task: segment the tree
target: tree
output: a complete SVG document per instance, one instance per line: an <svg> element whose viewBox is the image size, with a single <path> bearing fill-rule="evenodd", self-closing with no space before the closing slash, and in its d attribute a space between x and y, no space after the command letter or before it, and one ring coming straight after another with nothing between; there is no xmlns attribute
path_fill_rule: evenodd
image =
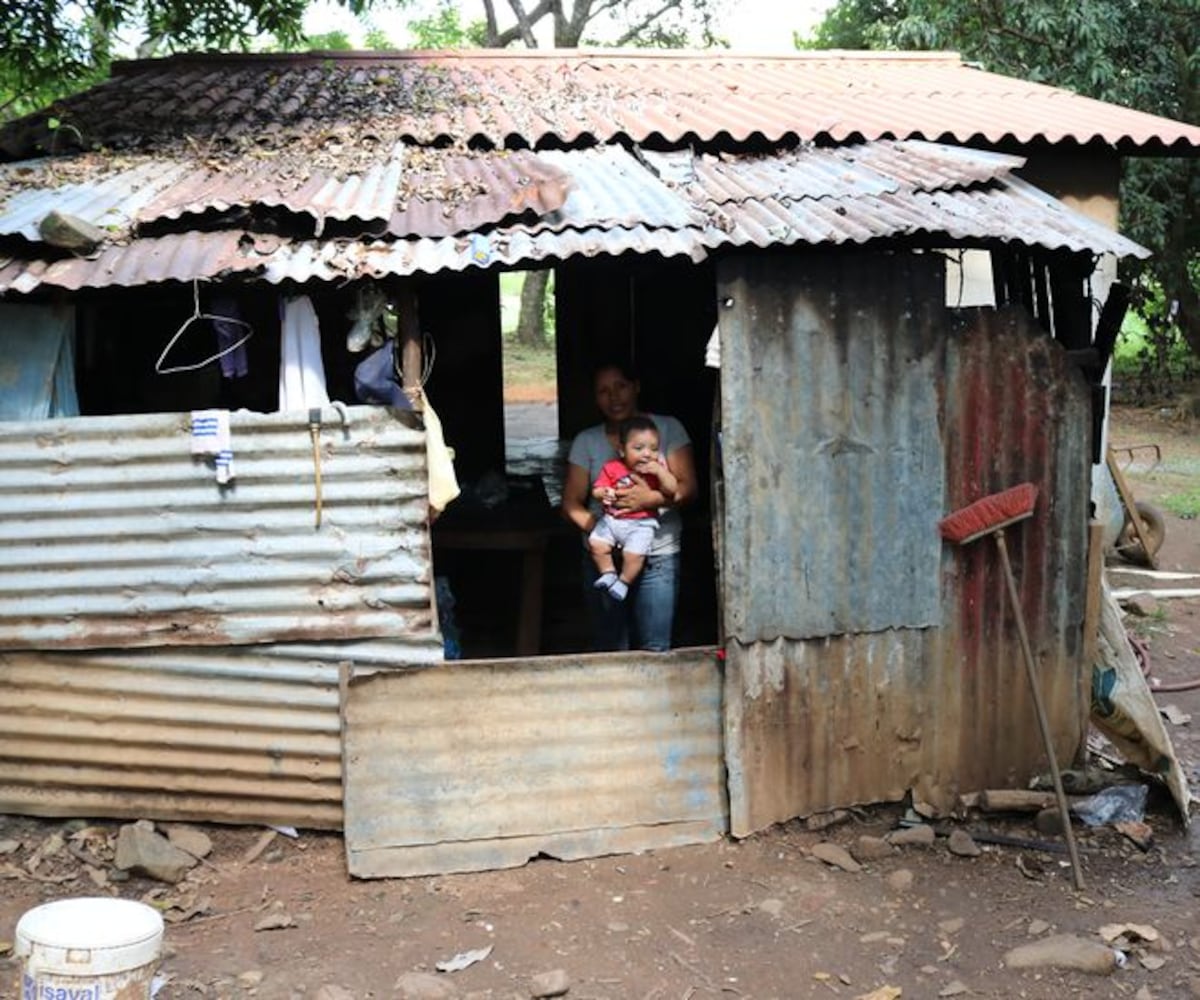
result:
<svg viewBox="0 0 1200 1000"><path fill-rule="evenodd" d="M1186 122L1200 123L1200 0L1024 0L1019 4L1003 0L839 0L806 45L836 39L857 39L872 48L952 49L994 71L1070 89L1085 95ZM1182 336L1195 356L1200 357L1200 166L1195 158L1127 158L1121 192L1121 229L1155 253L1135 276L1142 297L1135 303L1160 338Z"/></svg>
<svg viewBox="0 0 1200 1000"><path fill-rule="evenodd" d="M93 84L106 75L116 40L123 29L136 28L151 38L150 49L176 51L194 48L246 48L255 37L271 34L285 47L298 46L302 37L302 19L308 0L0 0L0 109L8 117L41 107L58 97ZM372 0L337 0L355 14L366 11Z"/></svg>

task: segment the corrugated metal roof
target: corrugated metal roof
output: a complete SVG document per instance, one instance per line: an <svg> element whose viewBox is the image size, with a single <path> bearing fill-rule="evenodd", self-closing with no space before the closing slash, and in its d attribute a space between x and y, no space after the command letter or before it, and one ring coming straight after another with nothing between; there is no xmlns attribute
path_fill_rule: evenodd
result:
<svg viewBox="0 0 1200 1000"><path fill-rule="evenodd" d="M383 673L350 680L345 703L345 838L350 874L362 877L389 877L513 867L541 854L570 859L711 841L727 830L721 739L721 674L713 650L680 650L662 654L541 657L537 659L452 663L430 670ZM464 705L473 707L470 724L463 726Z"/></svg>
<svg viewBox="0 0 1200 1000"><path fill-rule="evenodd" d="M468 221L508 218L508 223L470 235L394 240L299 240L235 230L170 235L103 249L96 257L52 261L0 260L0 291L27 293L43 285L71 290L211 278L226 274L260 275L268 281L323 281L460 270L473 266L522 265L579 256L633 252L703 259L710 251L728 245L833 244L922 235L944 235L948 240L1017 242L1054 249L1146 256L1144 249L1044 195L1010 173L1020 160L1007 156L915 142L884 142L862 146L781 154L778 163L761 157L662 156L640 152L648 167L620 148L539 153L542 168L512 164L521 158L504 153L472 158L468 169L456 157L425 154L427 178L438 168L449 190L494 183L488 193L437 218L434 198L419 197L391 217L392 228L454 229ZM521 190L536 189L539 168L566 179L558 195L543 195L560 208L527 221L513 221L511 210Z"/></svg>
<svg viewBox="0 0 1200 1000"><path fill-rule="evenodd" d="M181 182L189 168L179 162L141 157L111 159L99 156L54 160L48 159L0 165L0 197L7 193L0 216L0 236L20 235L33 242L41 242L38 225L51 210L65 212L123 236L127 234L145 206L162 191ZM64 175L78 180L63 183Z"/></svg>
<svg viewBox="0 0 1200 1000"><path fill-rule="evenodd" d="M82 131L82 143L121 149L208 143L225 148L307 148L317 153L331 144L353 147L366 136L388 147L400 140L524 146L606 143L615 139L743 143L753 137L849 140L891 137L935 140L1102 143L1125 149L1200 148L1200 129L1072 94L1065 90L968 68L955 53L801 53L785 56L757 56L726 52L545 51L513 53L484 50L430 53L309 53L301 55L180 54L166 59L116 64L111 81L56 104L54 114ZM0 150L10 159L28 157L55 141L43 112L0 129Z"/></svg>
<svg viewBox="0 0 1200 1000"><path fill-rule="evenodd" d="M274 824L336 829L342 826L339 666L396 668L429 665L441 660L441 642L431 636L344 643L74 652L9 651L0 654L0 797L0 813L55 816L96 816Z"/></svg>
<svg viewBox="0 0 1200 1000"><path fill-rule="evenodd" d="M722 379L723 446L727 465L721 556L727 643L725 700L732 831L739 836L794 816L901 796L913 787L944 808L959 793L1023 780L1046 765L1021 664L1020 647L994 545L985 540L960 550L940 542L937 520L985 495L1024 481L1040 487L1035 514L1008 535L1050 724L1062 760L1078 748L1085 716L1087 664L1081 663L1088 493L1090 398L1061 347L1016 310L942 310L937 288L919 292L919 257L850 254L800 259L737 257L718 266L718 297L733 301L720 316L724 340L750 339L754 366L724 364ZM941 624L868 633L870 612L881 608L899 625L926 592L933 573ZM850 633L805 637L809 608L845 607ZM931 442L928 410L904 378L913 366L926 373L941 408ZM911 455L888 483L874 475L882 448L899 448ZM891 531L906 531L914 561L887 565ZM856 427L836 462L828 462L829 425ZM799 418L761 410L761 398L786 399ZM767 393L745 379L784 378ZM869 396L853 396L864 385L864 368L874 386ZM859 356L861 338L874 351L874 362ZM878 379L891 368L896 384L879 388ZM772 610L785 629L761 626Z"/></svg>
<svg viewBox="0 0 1200 1000"><path fill-rule="evenodd" d="M353 407L345 431L336 412L326 409L321 435L323 524L315 528L314 461L306 413L238 413L230 415L236 480L227 490L217 486L211 464L191 454L190 417L185 413L0 423L0 649L213 645L433 634L424 437L378 407Z"/></svg>
<svg viewBox="0 0 1200 1000"><path fill-rule="evenodd" d="M405 147L398 145L389 153L382 153L378 162L341 180L292 157L282 161L272 156L256 161L247 156L234 163L199 168L169 187L136 214L139 224L211 211L223 212L241 206L281 207L295 213L313 216L317 236L323 231L325 218L379 224L380 231L397 204L405 167Z"/></svg>

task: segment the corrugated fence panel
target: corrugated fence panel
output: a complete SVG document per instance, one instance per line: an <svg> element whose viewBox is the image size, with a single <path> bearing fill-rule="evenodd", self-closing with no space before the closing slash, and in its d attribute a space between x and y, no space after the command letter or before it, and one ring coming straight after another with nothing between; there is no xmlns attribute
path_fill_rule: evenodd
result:
<svg viewBox="0 0 1200 1000"><path fill-rule="evenodd" d="M1081 743L1084 712L1080 672L1091 668L1080 663L1091 468L1090 394L1082 376L1068 362L1064 351L1019 311L965 310L948 345L946 377L946 459L947 511L957 510L982 497L1023 482L1034 483L1040 490L1034 515L1006 532L1032 648L1039 665L1043 696L1061 762L1067 762ZM944 564L947 631L943 656L947 667L963 671L957 773L968 790L999 782L1023 782L1033 770L1046 768L1024 671L1018 636L994 542L984 540L958 550L948 547Z"/></svg>
<svg viewBox="0 0 1200 1000"><path fill-rule="evenodd" d="M735 641L726 645L725 719L732 833L739 838L777 822L838 807L896 800L921 781L929 744L937 742L937 730L946 722L957 722L929 709L936 701L936 630L898 630L806 640L781 639L744 645Z"/></svg>
<svg viewBox="0 0 1200 1000"><path fill-rule="evenodd" d="M215 482L212 460L191 455L190 414L102 417L0 425L0 648L90 648L307 641L421 634L432 631L424 437L381 408L358 407L349 409L347 427L332 408L325 411L320 439L322 524L317 529L315 462L306 414L232 414L235 483L223 488Z"/></svg>
<svg viewBox="0 0 1200 1000"><path fill-rule="evenodd" d="M351 874L368 878L513 867L540 853L568 859L714 840L726 829L721 732L721 677L713 650L703 648L635 658L627 654L544 658L528 661L451 663L434 670L376 674L350 682L345 710L346 842Z"/></svg>
<svg viewBox="0 0 1200 1000"><path fill-rule="evenodd" d="M339 665L382 664L395 668L429 665L442 658L439 641L418 639L296 646L47 652L11 651L0 655L0 813L276 824L335 829L342 825L341 740L339 710Z"/></svg>
<svg viewBox="0 0 1200 1000"><path fill-rule="evenodd" d="M835 590L848 579L864 588L864 607L879 606L870 589L913 587L930 571L937 576L941 626L818 637L788 635L727 642L725 724L732 832L738 837L785 819L846 805L898 798L910 787L943 808L961 793L986 787L1020 785L1046 765L1022 664L1020 646L993 542L987 538L960 549L939 541L937 521L981 497L1022 482L1034 482L1041 492L1035 514L1008 532L1029 633L1039 665L1047 711L1060 760L1065 762L1080 744L1083 713L1080 656L1090 459L1089 394L1062 350L1021 314L986 310L913 315L899 290L915 280L903 258L876 257L873 271L854 260L836 280L839 294L827 303L831 331L843 330L840 312L850 311L855 321L847 337L873 336L876 350L903 364L915 356L933 359L927 374L939 403L932 414L896 407L892 422L933 417L941 496L907 527L934 541L935 553L923 565L902 564L876 577L858 578L850 566L830 566L812 585ZM768 551L792 546L791 534L812 531L811 523L782 511L749 507L730 465L730 409L753 407L755 396L742 396L725 387L722 398L727 512L723 525L727 538L739 520L759 518L782 540L763 532L754 544ZM755 575L733 575L730 556L722 586L726 611L775 587L808 601L805 577L772 560ZM872 502L881 484L863 481L861 495L835 495L820 531L855 535L878 509ZM758 433L739 448L772 449L784 479L808 462L807 451L761 440L769 429L792 425L758 419ZM791 328L790 312L781 304L775 313L759 314L758 340ZM918 486L907 499L889 496L884 506L926 501L909 469L887 489L896 494ZM723 283L721 296L746 296L751 289ZM818 401L798 397L793 406L809 414ZM792 359L815 373L822 369L818 359ZM894 317L892 329L864 312ZM777 290L767 289L767 301L784 302ZM782 364L767 351L763 364ZM732 373L726 356L721 380ZM819 396L822 385L804 387Z"/></svg>
<svg viewBox="0 0 1200 1000"><path fill-rule="evenodd" d="M724 270L720 300L733 302L721 312L723 448L728 513L723 558L726 635L744 642L931 626L941 622L938 571L941 542L932 526L942 506L942 459L938 435L937 344L926 313L943 293L939 257L824 256L739 258Z"/></svg>

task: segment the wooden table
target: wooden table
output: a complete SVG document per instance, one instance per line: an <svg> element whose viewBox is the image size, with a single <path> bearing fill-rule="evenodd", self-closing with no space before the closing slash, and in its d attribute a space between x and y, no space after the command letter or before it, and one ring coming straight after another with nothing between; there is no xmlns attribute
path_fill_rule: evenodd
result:
<svg viewBox="0 0 1200 1000"><path fill-rule="evenodd" d="M521 553L522 562L520 606L516 640L516 655L537 655L540 651L544 571L544 556L551 528L547 526L480 525L439 527L435 524L432 532L434 545L450 549L472 551L512 551Z"/></svg>

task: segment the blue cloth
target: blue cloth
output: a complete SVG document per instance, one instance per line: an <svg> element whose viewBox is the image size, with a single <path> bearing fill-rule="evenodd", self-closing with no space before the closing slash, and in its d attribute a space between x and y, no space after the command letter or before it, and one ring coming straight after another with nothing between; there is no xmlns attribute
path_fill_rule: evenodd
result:
<svg viewBox="0 0 1200 1000"><path fill-rule="evenodd" d="M642 571L631 587L625 601L616 601L605 592L596 590L593 586L598 574L590 555L586 555L584 561L584 598L592 618L594 651L624 651L632 648L660 652L671 648L672 632L679 587L679 552L648 556Z"/></svg>
<svg viewBox="0 0 1200 1000"><path fill-rule="evenodd" d="M75 378L73 342L74 336L74 309L66 306L17 305L3 304L0 308L0 421L26 421L79 415Z"/></svg>
<svg viewBox="0 0 1200 1000"><path fill-rule="evenodd" d="M412 410L412 403L397 381L394 366L394 348L392 340L386 340L384 344L370 354L356 366L354 373L355 392L360 402L369 404L390 406L397 409Z"/></svg>

